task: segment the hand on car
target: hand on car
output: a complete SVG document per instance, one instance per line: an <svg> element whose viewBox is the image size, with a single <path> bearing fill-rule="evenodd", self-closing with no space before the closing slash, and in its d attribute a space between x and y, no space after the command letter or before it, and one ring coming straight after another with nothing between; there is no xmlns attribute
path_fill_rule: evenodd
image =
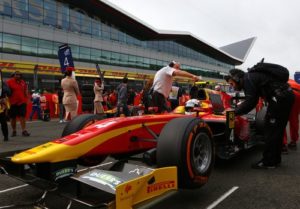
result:
<svg viewBox="0 0 300 209"><path fill-rule="evenodd" d="M226 112L229 111L234 111L234 109L232 108L227 108L221 113L224 115L226 115Z"/></svg>

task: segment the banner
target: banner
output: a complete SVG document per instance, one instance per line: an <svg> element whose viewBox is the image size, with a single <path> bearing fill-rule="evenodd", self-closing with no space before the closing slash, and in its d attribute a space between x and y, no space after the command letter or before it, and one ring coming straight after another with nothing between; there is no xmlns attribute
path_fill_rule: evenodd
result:
<svg viewBox="0 0 300 209"><path fill-rule="evenodd" d="M60 46L59 45L58 56L61 68L61 72L64 73L67 69L70 70L70 69L74 70L74 65L72 56L71 49L68 45L69 44L65 44Z"/></svg>

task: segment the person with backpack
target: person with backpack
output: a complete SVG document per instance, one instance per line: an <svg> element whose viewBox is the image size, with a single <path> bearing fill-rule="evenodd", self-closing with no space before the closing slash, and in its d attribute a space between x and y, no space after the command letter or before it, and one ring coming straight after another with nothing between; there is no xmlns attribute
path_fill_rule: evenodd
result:
<svg viewBox="0 0 300 209"><path fill-rule="evenodd" d="M245 95L245 99L242 103L238 105L234 111L236 116L246 114L254 109L261 96L268 103L266 116L265 117L265 126L264 130L265 146L262 159L254 164L252 164L252 168L257 169L262 169L275 168L279 166L281 162L281 158L282 140L289 116L294 100L294 95L292 90L287 83L288 77L282 80L283 76L276 77L281 74L286 74L287 69L274 64L268 65L268 63L262 63L264 64L257 65L245 72L239 69L233 69L229 71L229 75L224 78L237 91L244 90ZM274 74L275 70L278 75Z"/></svg>

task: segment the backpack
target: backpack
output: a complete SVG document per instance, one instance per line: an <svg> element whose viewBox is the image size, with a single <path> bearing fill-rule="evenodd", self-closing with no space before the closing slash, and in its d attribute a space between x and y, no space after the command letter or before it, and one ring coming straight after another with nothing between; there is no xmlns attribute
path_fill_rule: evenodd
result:
<svg viewBox="0 0 300 209"><path fill-rule="evenodd" d="M289 96L290 87L288 83L287 83L289 79L289 73L288 69L280 65L275 64L271 63L264 63L263 60L262 61L258 63L248 70L249 73L254 72L261 72L267 75L268 79L265 81L261 87L265 93L266 97L270 99L273 95L277 100L283 100L285 99L288 94Z"/></svg>
<svg viewBox="0 0 300 209"><path fill-rule="evenodd" d="M289 79L289 73L288 69L280 65L271 63L264 63L264 58L263 60L255 65L251 68L247 69L249 73L254 72L262 72L266 74L270 75L273 80L283 83L286 83Z"/></svg>

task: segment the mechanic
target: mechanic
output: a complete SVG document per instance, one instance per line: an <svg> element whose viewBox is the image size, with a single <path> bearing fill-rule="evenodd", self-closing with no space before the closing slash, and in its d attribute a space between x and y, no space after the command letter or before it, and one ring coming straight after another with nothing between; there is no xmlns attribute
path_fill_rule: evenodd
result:
<svg viewBox="0 0 300 209"><path fill-rule="evenodd" d="M152 88L153 90L153 105L158 108L158 113L162 113L162 112L166 111L170 112L170 110L167 106L166 101L168 97L172 87L172 77L175 76L180 76L190 78L196 81L200 80L202 76L197 76L192 74L185 71L180 70L180 63L173 61L171 62L170 62L168 66L163 67L163 68L156 72Z"/></svg>
<svg viewBox="0 0 300 209"><path fill-rule="evenodd" d="M245 95L245 99L235 110L235 115L244 115L251 111L257 104L260 96L263 97L268 104L265 119L264 138L265 136L265 146L262 160L261 160L251 166L255 169L275 168L281 164L281 156L282 140L289 116L290 111L294 100L294 95L292 90L287 83L281 83L269 75L262 72L245 72L239 69L233 69L229 71L230 75L225 77L225 79L235 90L239 91L244 90Z"/></svg>
<svg viewBox="0 0 300 209"><path fill-rule="evenodd" d="M294 80L290 79L288 82L291 87L293 90L295 96L295 100L293 104L292 109L289 116L289 120L290 136L291 137L289 145L287 142L288 142L286 132L285 132L283 140L283 144L282 151L285 151L287 154L287 145L290 149L295 150L297 149L297 142L299 138L299 124L300 104L300 85L296 82Z"/></svg>
<svg viewBox="0 0 300 209"><path fill-rule="evenodd" d="M221 96L221 99L223 103L223 105L225 109L230 108L231 108L231 104L230 104L232 97L224 91L222 90L220 85L216 85L214 89L215 89L215 91L219 92Z"/></svg>

